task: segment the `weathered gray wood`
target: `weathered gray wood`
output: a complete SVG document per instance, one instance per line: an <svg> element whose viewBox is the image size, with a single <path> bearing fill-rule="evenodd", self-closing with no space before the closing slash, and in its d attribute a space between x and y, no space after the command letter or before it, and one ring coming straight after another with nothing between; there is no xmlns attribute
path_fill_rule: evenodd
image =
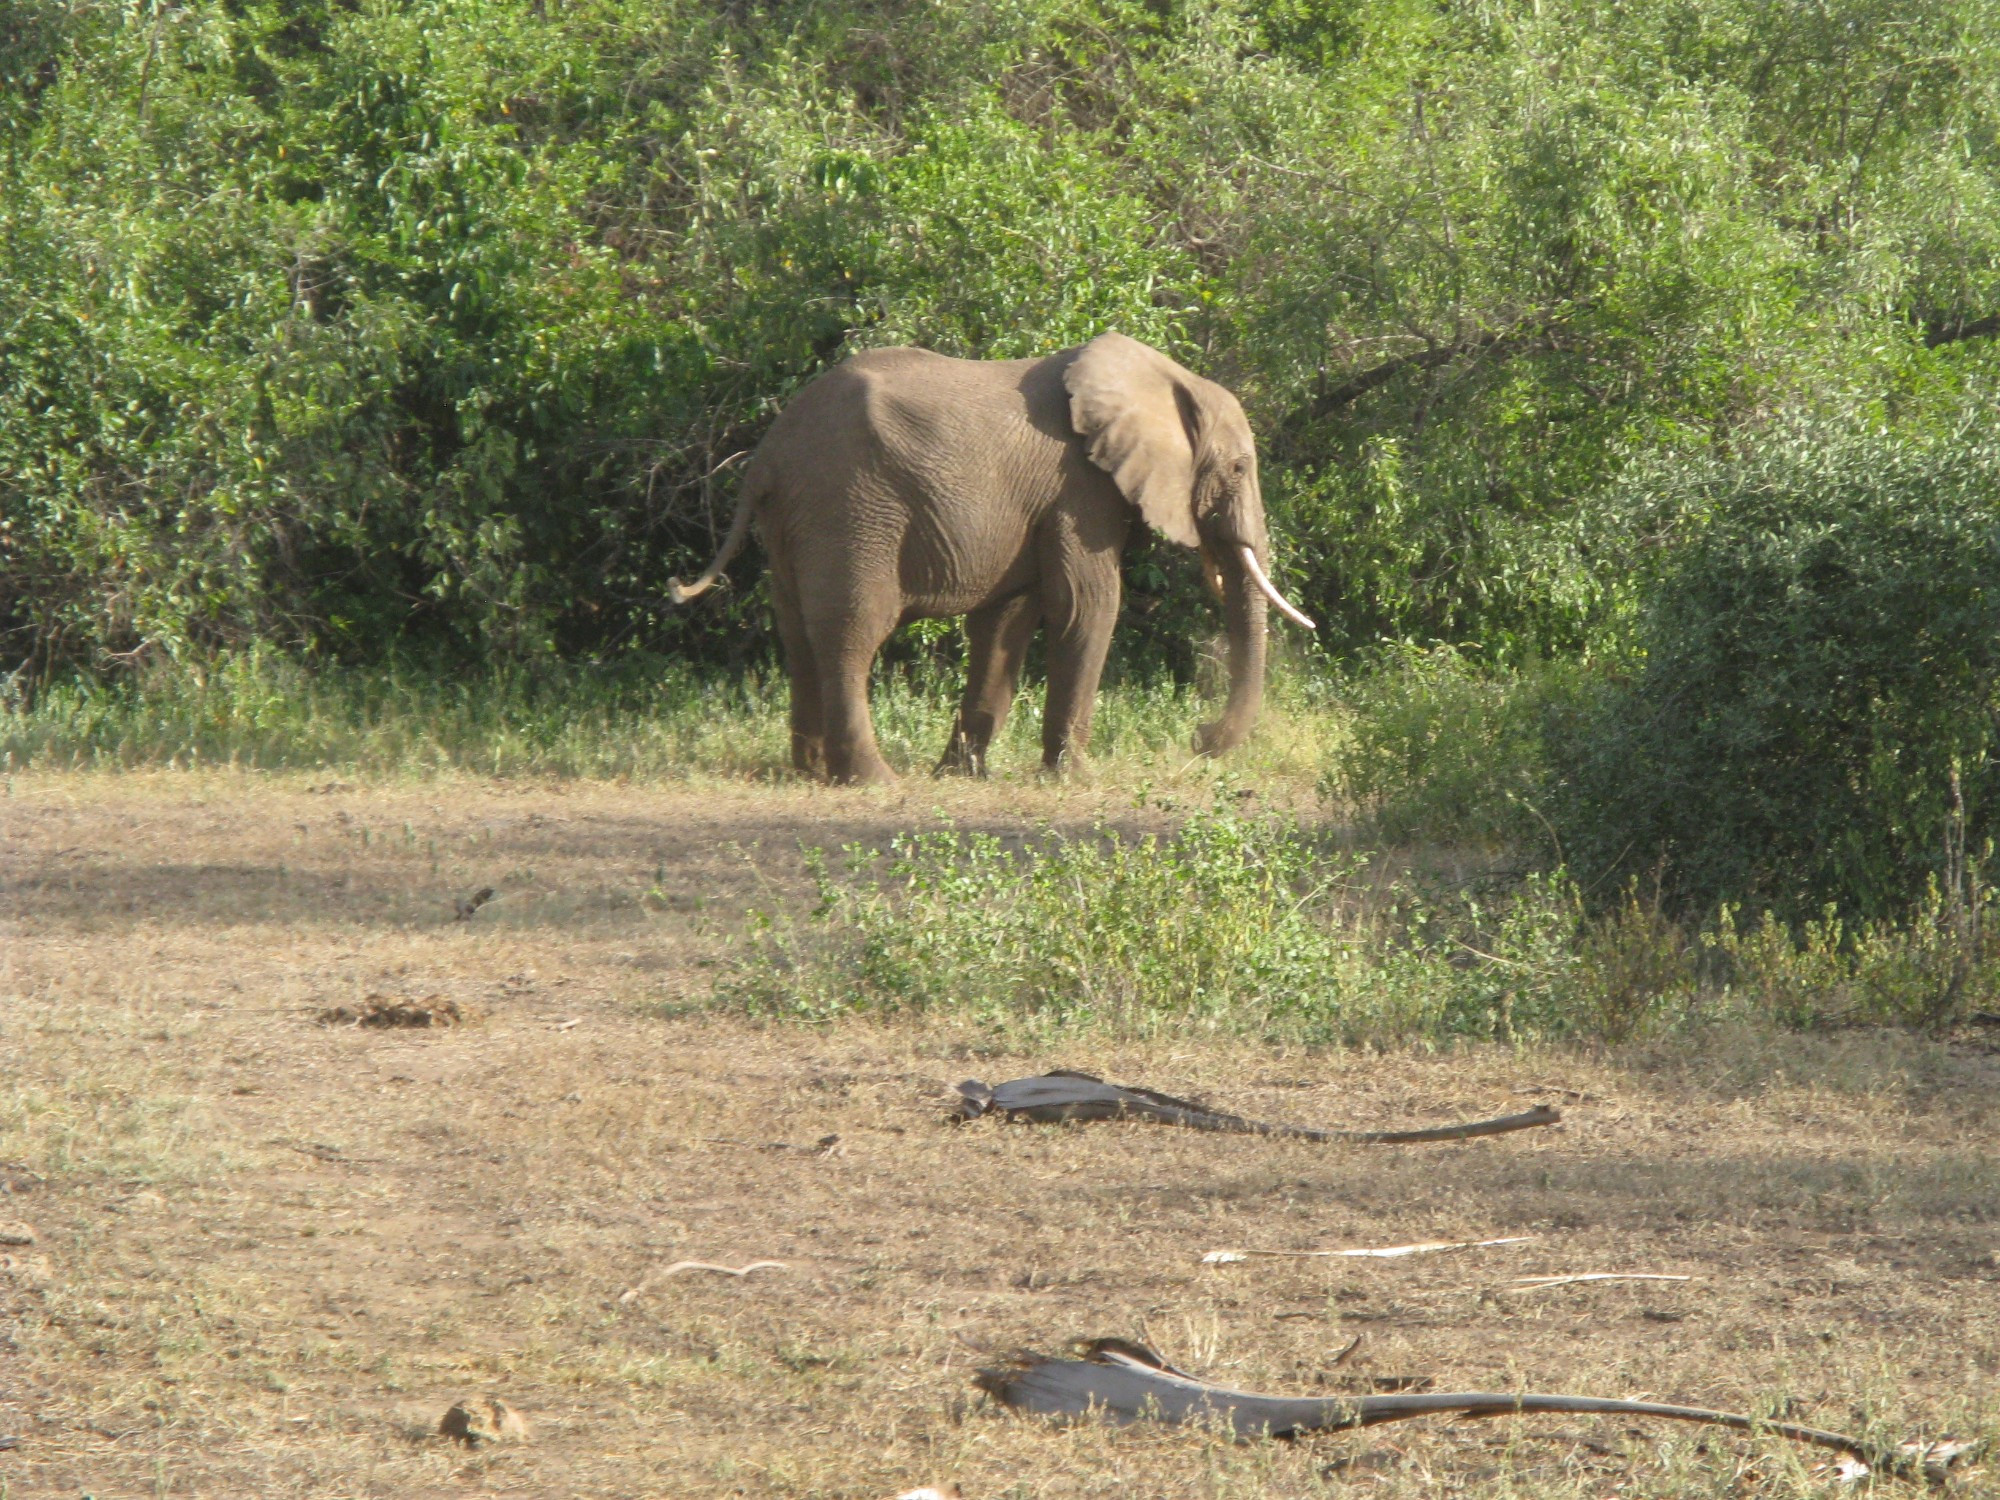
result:
<svg viewBox="0 0 2000 1500"><path fill-rule="evenodd" d="M1208 1131L1296 1138L1325 1142L1387 1144L1466 1139L1553 1124L1561 1119L1560 1111L1544 1105L1518 1114L1446 1126L1400 1131L1327 1130L1259 1122L1149 1090L1111 1084L1086 1073L1058 1071L990 1086L972 1079L958 1085L960 1119L970 1119L991 1113L1037 1123L1063 1123L1118 1119L1138 1119Z"/></svg>
<svg viewBox="0 0 2000 1500"><path fill-rule="evenodd" d="M1208 1422L1227 1427L1239 1437L1283 1437L1316 1430L1359 1428L1431 1414L1490 1415L1541 1413L1618 1414L1718 1425L1750 1433L1765 1433L1859 1457L1878 1472L1923 1478L1925 1470L1904 1456L1832 1431L1711 1410L1650 1402L1527 1393L1421 1393L1302 1398L1264 1396L1206 1383L1171 1367L1150 1350L1124 1340L1106 1339L1089 1344L1083 1359L1061 1360L1023 1351L1005 1366L978 1371L974 1383L1007 1405L1033 1413L1070 1418L1089 1417L1125 1424L1146 1420L1170 1424Z"/></svg>

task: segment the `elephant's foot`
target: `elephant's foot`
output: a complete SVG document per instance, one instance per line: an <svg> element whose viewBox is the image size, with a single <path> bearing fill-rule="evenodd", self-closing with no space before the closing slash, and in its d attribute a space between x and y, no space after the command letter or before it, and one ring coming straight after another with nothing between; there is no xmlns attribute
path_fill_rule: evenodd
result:
<svg viewBox="0 0 2000 1500"><path fill-rule="evenodd" d="M1208 757L1220 756L1234 749L1248 736L1244 732L1236 731L1224 720L1198 726L1192 739L1192 748L1197 755Z"/></svg>
<svg viewBox="0 0 2000 1500"><path fill-rule="evenodd" d="M869 757L858 757L846 767L831 774L828 778L837 784L861 786L893 786L899 779L895 773L877 753Z"/></svg>

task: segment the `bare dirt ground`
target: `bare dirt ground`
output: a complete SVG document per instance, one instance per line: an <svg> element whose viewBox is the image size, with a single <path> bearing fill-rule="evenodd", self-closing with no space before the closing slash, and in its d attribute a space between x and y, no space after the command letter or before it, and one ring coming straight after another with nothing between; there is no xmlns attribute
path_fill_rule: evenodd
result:
<svg viewBox="0 0 2000 1500"><path fill-rule="evenodd" d="M992 1408L969 1383L990 1352L1106 1334L1149 1340L1180 1365L1239 1387L1300 1394L1423 1375L1442 1389L1534 1389L1684 1401L1899 1437L2000 1433L2000 1061L1974 1042L1745 1036L1598 1056L1491 1049L1428 1057L1291 1051L1199 1036L1142 1045L1098 1039L1028 1056L948 1023L779 1027L697 1010L745 910L799 899L799 845L875 841L946 814L989 828L1139 816L1113 791L932 787L872 795L728 784L671 789L476 783L313 788L307 780L187 775L15 777L0 814L0 1223L31 1226L33 1244L0 1245L0 1496L888 1496L917 1483L957 1481L968 1497L1480 1494L1593 1497L1824 1493L1815 1455L1729 1434L1569 1418L1421 1424L1291 1443L1233 1444L1206 1432L1053 1427ZM1462 1144L1359 1149L1121 1125L1056 1129L941 1123L950 1084L1080 1066L1269 1118L1324 1125L1418 1123L1560 1103L1563 1127ZM1397 1261L1276 1260L1203 1267L1208 1249L1361 1246L1516 1235L1527 1244ZM530 1440L470 1450L434 1432L455 1398L489 1393L526 1414ZM453 999L480 1018L436 1032L322 1026L322 1010ZM1603 1270L1691 1277L1512 1290L1516 1276ZM741 1278L664 1269L681 1260L785 1263ZM497 897L464 922L454 902L487 885Z"/></svg>

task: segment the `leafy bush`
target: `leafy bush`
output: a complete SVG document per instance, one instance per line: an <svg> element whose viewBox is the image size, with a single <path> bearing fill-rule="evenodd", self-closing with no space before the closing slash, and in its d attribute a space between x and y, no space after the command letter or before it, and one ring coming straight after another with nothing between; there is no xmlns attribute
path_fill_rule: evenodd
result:
<svg viewBox="0 0 2000 1500"><path fill-rule="evenodd" d="M2000 995L2000 945L1996 945L1996 912L1991 891L1976 887L1970 900L1950 897L1934 884L1910 912L1899 918L1846 924L1830 909L1797 925L1782 923L1768 909L1756 923L1739 925L1734 910L1726 906L1701 940L1704 959L1743 1011L1792 1028L1887 1023L1932 1030L1951 1024Z"/></svg>
<svg viewBox="0 0 2000 1500"><path fill-rule="evenodd" d="M797 988L763 997L795 1011L964 1009L974 1015L1095 1021L1140 1031L1164 1021L1212 1026L1236 1010L1248 993L1273 1017L1324 1001L1324 980L1336 955L1314 913L1336 898L1342 867L1321 865L1297 828L1219 813L1198 814L1173 835L1127 839L1109 832L1074 839L1048 834L1035 848L1013 849L992 835L951 831L899 836L891 846L880 884L853 879L873 872L877 856L851 849L847 881L834 879L821 854L812 860L822 897L813 921L842 937L834 962L806 973Z"/></svg>
<svg viewBox="0 0 2000 1500"><path fill-rule="evenodd" d="M1936 882L1963 901L1967 866L2000 827L2000 445L1983 434L1926 445L1808 421L1775 430L1741 459L1700 457L1650 465L1627 485L1633 505L1680 518L1687 533L1648 587L1636 632L1637 662L1551 737L1557 816L1568 858L1586 884L1617 886L1629 870L1657 871L1671 906L1697 914L1733 902L1803 921L1827 906L1863 919L1902 915Z"/></svg>
<svg viewBox="0 0 2000 1500"><path fill-rule="evenodd" d="M1731 908L1704 929L1678 921L1635 882L1598 913L1562 870L1531 874L1496 895L1370 875L1367 858L1335 849L1289 818L1243 816L1226 796L1170 833L1130 837L1102 827L1077 838L1048 832L1024 846L957 830L899 836L886 853L852 847L840 872L817 849L806 854L820 900L804 920L764 913L755 920L719 990L724 1002L767 1015L816 1021L851 1014L934 1013L1029 1037L1082 1028L1145 1036L1196 1028L1313 1043L1448 1045L1467 1040L1626 1039L1734 1021L1803 1029L1867 1023L1938 1027L2000 992L2000 952L1988 895L1967 906L1935 894L1904 919L1844 925L1830 914L1795 933L1769 913L1742 926Z"/></svg>
<svg viewBox="0 0 2000 1500"><path fill-rule="evenodd" d="M1393 649L1345 680L1338 696L1348 732L1332 754L1322 788L1363 815L1372 836L1394 844L1419 840L1531 849L1560 860L1542 805L1547 775L1542 728L1551 714L1586 688L1586 674L1573 664L1529 662L1511 670L1481 666L1466 651L1440 647Z"/></svg>

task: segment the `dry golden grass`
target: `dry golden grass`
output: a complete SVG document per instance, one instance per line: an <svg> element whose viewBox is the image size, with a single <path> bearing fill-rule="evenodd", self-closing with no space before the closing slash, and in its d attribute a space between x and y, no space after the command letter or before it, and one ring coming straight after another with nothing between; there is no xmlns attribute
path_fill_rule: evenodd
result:
<svg viewBox="0 0 2000 1500"><path fill-rule="evenodd" d="M1742 1034L1697 1051L1359 1056L1200 1038L1132 1044L1101 1038L1029 1057L947 1024L777 1028L673 1009L701 999L741 911L802 894L797 844L878 841L947 812L967 827L1147 817L1117 788L911 786L881 795L718 781L688 788L453 782L311 789L306 778L164 774L15 777L0 808L7 924L0 971L0 1219L31 1222L39 1242L0 1252L1 1495L883 1497L923 1481L957 1480L970 1500L1036 1496L1468 1495L1577 1497L1817 1494L1812 1456L1728 1435L1562 1419L1419 1425L1289 1444L1232 1445L1206 1433L1055 1428L990 1409L969 1385L981 1353L1107 1334L1146 1338L1185 1367L1258 1390L1312 1392L1358 1376L1430 1375L1440 1386L1655 1396L1892 1435L1999 1434L2000 1068L1989 1053L1874 1033L1827 1039ZM1344 1148L1126 1126L1063 1130L941 1123L950 1084L1065 1065L1214 1100L1262 1118L1325 1124L1416 1122L1562 1102L1564 1128L1442 1147ZM1530 1244L1400 1261L1197 1263L1206 1249L1385 1244L1514 1234ZM436 995L480 1012L471 1025L418 1032L319 1026L322 1009ZM463 1394L498 1394L528 1416L531 1441L469 1451L433 1434L444 1410ZM1689 1273L1695 1280L1502 1291L1514 1275L1603 1269ZM747 1277L656 1273L680 1260L786 1262ZM490 884L499 895L468 921L453 921L456 900ZM838 1134L837 1152L759 1149Z"/></svg>

